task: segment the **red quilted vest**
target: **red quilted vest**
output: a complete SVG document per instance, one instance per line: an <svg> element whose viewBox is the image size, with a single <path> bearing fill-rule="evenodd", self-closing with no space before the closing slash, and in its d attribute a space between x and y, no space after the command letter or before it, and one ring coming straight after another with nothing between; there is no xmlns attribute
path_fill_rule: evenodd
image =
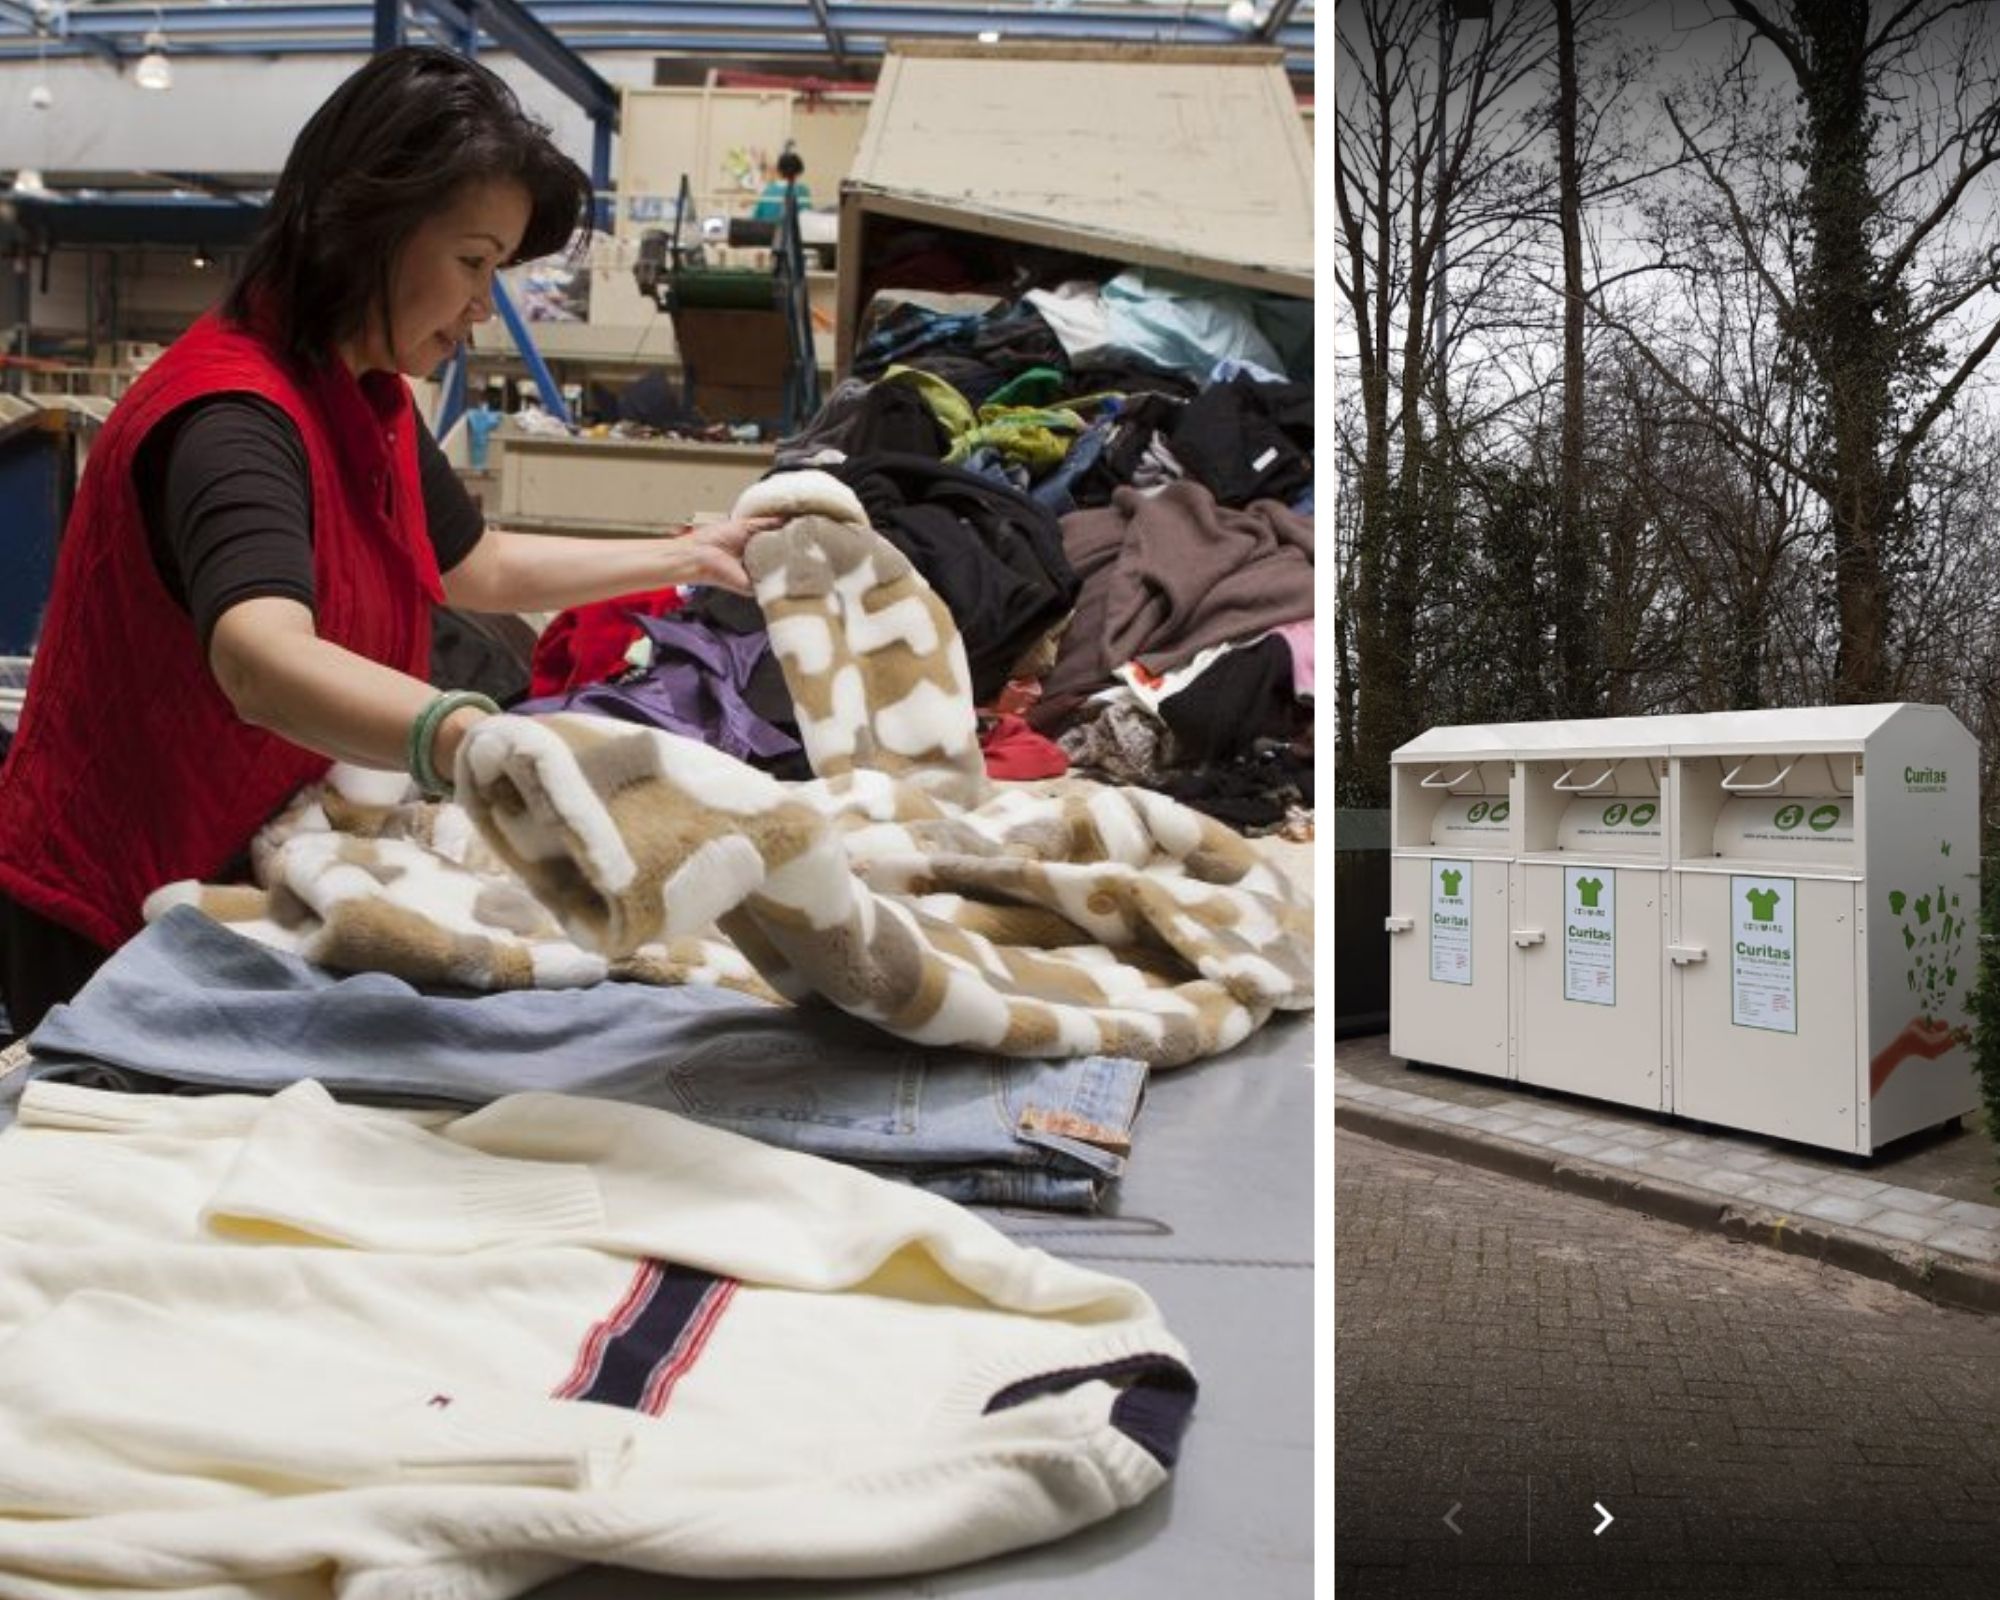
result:
<svg viewBox="0 0 2000 1600"><path fill-rule="evenodd" d="M168 881L213 878L296 789L326 773L329 760L242 722L209 673L192 619L169 597L154 566L132 476L135 454L151 429L184 402L221 391L251 392L281 407L299 430L311 472L316 626L319 636L417 677L427 673L430 607L443 596L424 518L410 395L399 376L370 372L359 381L336 359L312 374L287 364L271 345L210 312L166 352L117 404L92 449L65 531L15 744L0 771L0 892L110 950L140 929L143 898Z"/></svg>

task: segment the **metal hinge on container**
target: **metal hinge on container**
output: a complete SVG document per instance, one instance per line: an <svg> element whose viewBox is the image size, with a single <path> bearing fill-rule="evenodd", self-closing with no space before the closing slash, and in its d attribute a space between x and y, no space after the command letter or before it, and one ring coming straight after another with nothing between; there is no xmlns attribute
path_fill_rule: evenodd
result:
<svg viewBox="0 0 2000 1600"><path fill-rule="evenodd" d="M1514 929L1511 937L1515 945L1522 948L1528 948L1543 944L1547 935L1543 929Z"/></svg>
<svg viewBox="0 0 2000 1600"><path fill-rule="evenodd" d="M1685 965L1703 962L1707 959L1707 952L1705 947L1697 945L1668 945L1667 950L1672 962L1677 965Z"/></svg>
<svg viewBox="0 0 2000 1600"><path fill-rule="evenodd" d="M1400 916L1390 916L1384 918L1384 927L1385 931L1392 934L1408 932L1414 928L1414 919Z"/></svg>

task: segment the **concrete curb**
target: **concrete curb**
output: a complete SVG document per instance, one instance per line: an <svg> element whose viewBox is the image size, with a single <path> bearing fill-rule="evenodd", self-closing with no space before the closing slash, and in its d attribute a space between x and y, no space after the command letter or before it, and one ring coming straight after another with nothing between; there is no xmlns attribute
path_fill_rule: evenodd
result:
<svg viewBox="0 0 2000 1600"><path fill-rule="evenodd" d="M1335 1126L1401 1147L1438 1155L1562 1191L1630 1209L1675 1224L1773 1248L1891 1284L1939 1304L1984 1313L2000 1313L2000 1267L1906 1245L1853 1228L1809 1218L1799 1218L1662 1179L1517 1142L1476 1129L1432 1121L1346 1099L1336 1099Z"/></svg>

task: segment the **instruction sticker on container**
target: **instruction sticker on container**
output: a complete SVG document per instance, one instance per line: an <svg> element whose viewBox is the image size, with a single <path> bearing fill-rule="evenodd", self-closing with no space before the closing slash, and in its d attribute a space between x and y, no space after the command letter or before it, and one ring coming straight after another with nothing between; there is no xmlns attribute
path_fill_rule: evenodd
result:
<svg viewBox="0 0 2000 1600"><path fill-rule="evenodd" d="M1795 881L1791 878L1731 876L1733 1022L1737 1026L1797 1034L1795 906Z"/></svg>
<svg viewBox="0 0 2000 1600"><path fill-rule="evenodd" d="M1463 860L1433 860L1431 864L1430 975L1432 981L1468 985L1472 983L1472 927L1471 862Z"/></svg>
<svg viewBox="0 0 2000 1600"><path fill-rule="evenodd" d="M1616 871L1608 868L1565 867L1564 999L1568 1001L1609 1006L1615 1004L1615 903Z"/></svg>

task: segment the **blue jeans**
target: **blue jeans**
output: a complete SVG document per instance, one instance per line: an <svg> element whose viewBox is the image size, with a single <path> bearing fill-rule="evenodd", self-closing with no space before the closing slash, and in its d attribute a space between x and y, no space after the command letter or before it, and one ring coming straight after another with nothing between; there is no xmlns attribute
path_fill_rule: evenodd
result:
<svg viewBox="0 0 2000 1600"><path fill-rule="evenodd" d="M1026 1061L912 1045L824 1005L778 1007L717 988L606 983L589 988L468 995L421 992L388 974L337 975L233 933L192 908L178 907L115 953L70 1004L53 1009L32 1037L33 1075L143 1092L188 1090L269 1092L311 1077L340 1097L474 1107L508 1094L540 1089L655 1106L784 1147L867 1166L961 1200L1090 1210L1122 1170L1146 1080L1143 1063L1119 1058Z"/></svg>

